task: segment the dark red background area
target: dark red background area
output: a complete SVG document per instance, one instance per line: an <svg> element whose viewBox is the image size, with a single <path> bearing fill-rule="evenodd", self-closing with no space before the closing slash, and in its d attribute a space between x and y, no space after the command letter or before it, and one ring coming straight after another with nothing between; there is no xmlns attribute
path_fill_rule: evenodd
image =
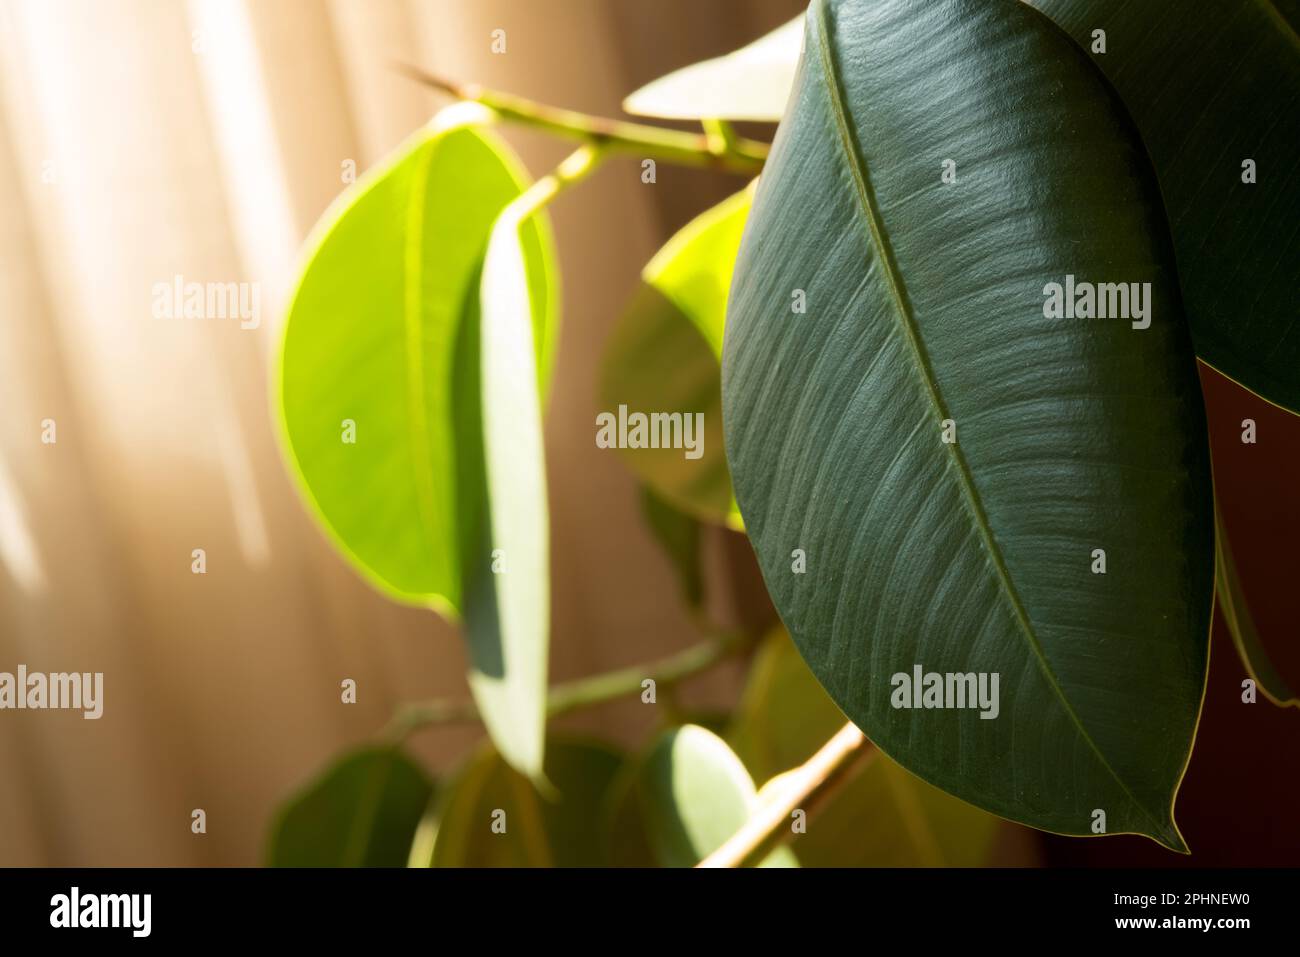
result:
<svg viewBox="0 0 1300 957"><path fill-rule="evenodd" d="M1147 866L1300 865L1300 707L1279 708L1260 695L1256 704L1241 703L1241 682L1247 675L1220 615L1216 612L1211 642L1210 673L1201 720L1190 764L1176 802L1175 817L1193 854L1175 854L1142 837L1083 839L1042 835L1044 862L1050 865ZM1300 687L1300 602L1300 418L1266 402L1204 365L1200 368L1211 440L1217 496L1250 610L1274 663L1293 688ZM1255 419L1258 439L1254 445L1241 442L1242 419Z"/></svg>

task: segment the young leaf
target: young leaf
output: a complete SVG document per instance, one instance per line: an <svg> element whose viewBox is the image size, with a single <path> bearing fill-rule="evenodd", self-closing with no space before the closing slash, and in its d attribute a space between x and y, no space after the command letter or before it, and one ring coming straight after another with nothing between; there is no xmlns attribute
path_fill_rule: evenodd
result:
<svg viewBox="0 0 1300 957"><path fill-rule="evenodd" d="M533 339L546 328L537 318L554 314L553 283L540 281L543 271L530 269L529 239L530 217L526 195L505 209L493 230L483 265L481 283L481 409L489 522L486 531L490 562L480 561L469 577L465 618L471 664L470 685L486 727L499 750L515 769L534 778L541 773L545 738L549 620L549 533L540 382L544 372L543 351Z"/></svg>
<svg viewBox="0 0 1300 957"><path fill-rule="evenodd" d="M985 864L1000 824L996 818L921 781L882 754L876 754L806 823L806 832L795 838L792 848L804 867L857 866L979 866ZM844 717L809 670L783 628L767 636L752 665L748 682L727 737L755 779L766 781L759 793L770 786L770 780L805 761L844 725Z"/></svg>
<svg viewBox="0 0 1300 957"><path fill-rule="evenodd" d="M1300 698L1276 669L1266 651L1250 612L1233 557L1222 517L1216 508L1216 582L1219 605L1234 645L1248 672L1268 700L1281 707L1292 706L1300 707Z"/></svg>
<svg viewBox="0 0 1300 957"><path fill-rule="evenodd" d="M396 599L433 608L453 622L465 616L476 692L486 723L525 774L539 770L541 731L537 703L544 694L546 650L546 542L545 495L516 496L509 482L535 479L540 469L538 399L523 392L545 378L557 323L552 243L544 218L530 217L498 242L491 273L512 278L492 287L497 310L480 324L479 280L494 222L527 185L524 171L505 145L490 132L466 124L482 116L453 107L345 193L319 224L285 322L274 389L285 450L301 492L333 543L372 584ZM499 513L537 507L520 523ZM519 693L516 702L499 707L505 686Z"/></svg>
<svg viewBox="0 0 1300 957"><path fill-rule="evenodd" d="M663 733L643 760L636 789L649 843L662 867L692 867L718 848L743 826L758 801L756 789L744 766L723 740L702 727L688 725ZM797 867L798 862L787 847L774 850L760 866Z"/></svg>
<svg viewBox="0 0 1300 957"><path fill-rule="evenodd" d="M732 285L723 363L724 420L736 494L770 594L805 659L841 709L884 751L920 778L1009 819L1068 834L1138 832L1181 850L1171 804L1188 759L1205 680L1213 569L1212 511L1204 412L1158 192L1143 149L1098 71L1052 24L1019 2L818 2L813 4L794 94L757 192ZM1117 318L1057 318L1045 293L1079 282L1139 284ZM946 674L983 676L987 704L959 700Z"/></svg>
<svg viewBox="0 0 1300 957"><path fill-rule="evenodd" d="M603 744L552 736L546 746L545 775L557 793L544 796L527 778L514 771L492 747L482 748L440 792L439 823L431 857L435 867L603 867L607 861L599 817L622 760L619 752Z"/></svg>
<svg viewBox="0 0 1300 957"><path fill-rule="evenodd" d="M1300 23L1296 5L1257 0L1217 0L1191 9L1177 0L1026 0L1066 30L1112 82L1140 131L1158 175L1171 226L1182 288L1198 357L1268 400L1300 413L1300 323L1296 307L1296 287L1300 277L1300 180L1294 174L1296 144L1300 141Z"/></svg>
<svg viewBox="0 0 1300 957"><path fill-rule="evenodd" d="M269 866L310 867L404 866L416 827L433 793L433 785L422 769L395 748L366 748L345 756L278 809L268 842L267 861Z"/></svg>
<svg viewBox="0 0 1300 957"><path fill-rule="evenodd" d="M698 330L716 359L721 358L727 299L743 232L752 204L756 180L749 187L729 197L696 217L673 236L642 270L642 281L659 291Z"/></svg>
<svg viewBox="0 0 1300 957"><path fill-rule="evenodd" d="M621 455L639 478L670 504L698 519L740 528L741 524L731 488L722 434L719 362L728 289L753 191L745 189L702 214L677 233L642 270L642 283L610 340L603 364L601 393L604 410L617 416L622 405L631 413L702 413L704 426L697 457L687 457L685 448L621 448Z"/></svg>
<svg viewBox="0 0 1300 957"><path fill-rule="evenodd" d="M776 122L781 118L789 92L803 34L801 18L796 18L750 44L729 54L685 67L658 79L632 93L624 100L623 107L627 113L671 119L726 119Z"/></svg>

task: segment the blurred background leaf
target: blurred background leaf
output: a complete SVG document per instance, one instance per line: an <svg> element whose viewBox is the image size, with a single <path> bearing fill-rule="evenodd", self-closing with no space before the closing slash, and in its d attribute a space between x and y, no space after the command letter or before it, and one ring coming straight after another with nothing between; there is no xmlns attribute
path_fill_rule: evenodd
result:
<svg viewBox="0 0 1300 957"><path fill-rule="evenodd" d="M397 748L366 748L344 756L278 809L267 846L267 865L279 867L404 867L415 830L432 796L434 785L424 771Z"/></svg>
<svg viewBox="0 0 1300 957"><path fill-rule="evenodd" d="M630 784L627 799L638 807L644 838L633 837L637 832L631 808L626 805L613 811L616 832L634 848L649 848L655 861L663 867L691 867L709 855L743 826L758 801L756 788L745 767L723 739L701 726L687 725L664 732L637 763L634 782ZM798 867L798 861L787 847L774 850L761 864L765 867Z"/></svg>
<svg viewBox="0 0 1300 957"><path fill-rule="evenodd" d="M727 298L735 259L753 191L747 188L703 213L680 230L643 269L641 284L611 336L602 368L601 399L604 409L617 415L620 404L630 411L704 413L703 456L687 460L682 449L620 449L620 453L635 474L669 504L697 518L739 529L742 524L732 493L721 423L720 359Z"/></svg>
<svg viewBox="0 0 1300 957"><path fill-rule="evenodd" d="M807 833L796 836L792 847L803 866L979 866L987 863L1000 827L1006 826L999 819L920 780L877 751L807 822ZM782 627L767 635L757 654L727 737L755 779L766 782L804 762L844 725L847 720L812 674Z"/></svg>
<svg viewBox="0 0 1300 957"><path fill-rule="evenodd" d="M704 598L705 585L701 552L701 525L695 518L678 509L663 498L650 485L642 485L640 491L643 515L655 539L669 559L677 576L683 599L690 608L700 608Z"/></svg>
<svg viewBox="0 0 1300 957"><path fill-rule="evenodd" d="M608 861L599 814L623 758L612 746L588 740L552 735L547 740L544 774L556 793L543 795L530 780L511 768L494 748L484 745L439 791L438 827L432 854L434 867L603 867ZM504 812L505 833L494 833L492 826L497 812Z"/></svg>

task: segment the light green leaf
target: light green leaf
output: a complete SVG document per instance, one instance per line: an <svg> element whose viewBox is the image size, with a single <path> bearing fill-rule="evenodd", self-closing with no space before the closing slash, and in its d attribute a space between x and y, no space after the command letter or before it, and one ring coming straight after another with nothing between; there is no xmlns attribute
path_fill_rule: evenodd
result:
<svg viewBox="0 0 1300 957"><path fill-rule="evenodd" d="M985 864L1000 825L998 819L919 780L885 756L877 753L807 823L807 832L795 838L792 848L804 867L881 866L979 866ZM727 737L754 777L764 782L760 796L777 776L805 762L843 726L845 718L808 669L784 629L779 628L766 638L752 664L749 679Z"/></svg>
<svg viewBox="0 0 1300 957"><path fill-rule="evenodd" d="M1268 700L1281 707L1294 706L1300 707L1300 698L1274 666L1265 648L1251 615L1232 553L1222 517L1216 508L1216 582L1219 605L1233 642L1247 671Z"/></svg>
<svg viewBox="0 0 1300 957"><path fill-rule="evenodd" d="M695 218L675 234L659 251L642 270L642 281L659 291L699 331L716 360L721 358L727 299L745 223L751 208L756 180L748 188L729 197Z"/></svg>
<svg viewBox="0 0 1300 957"><path fill-rule="evenodd" d="M483 266L481 284L481 400L485 466L490 520L486 548L491 561L479 564L469 583L465 619L471 662L470 685L486 727L500 751L514 768L534 778L541 774L545 739L549 621L549 535L539 362L544 350L534 345L535 317L554 315L553 285L536 282L545 271L532 269L528 241L532 221L525 196L508 206L494 227Z"/></svg>
<svg viewBox="0 0 1300 957"><path fill-rule="evenodd" d="M718 848L744 825L758 801L756 790L743 764L721 738L700 726L688 725L667 731L652 745L641 766L636 789L649 844L662 867L692 867ZM777 848L760 866L799 866L788 848Z"/></svg>
<svg viewBox="0 0 1300 957"><path fill-rule="evenodd" d="M437 867L594 867L608 864L599 817L623 758L615 749L595 742L552 736L546 746L545 775L556 793L546 797L526 778L511 768L494 748L484 747L440 791L439 822L431 859Z"/></svg>
<svg viewBox="0 0 1300 957"><path fill-rule="evenodd" d="M1171 806L1188 759L1204 686L1213 577L1213 521L1204 412L1159 196L1144 150L1098 71L1052 24L1019 2L818 2L814 3L794 95L758 188L733 280L723 361L724 423L736 494L770 594L805 660L840 708L885 752L925 781L1003 817L1060 833L1088 835L1104 811L1107 833L1136 832L1183 850ZM1083 282L1149 283L1150 320L1047 318L1044 292L1069 275ZM911 708L901 694L918 667L924 674L984 675L987 695L998 676L998 707ZM795 289L806 291L806 314L791 314ZM956 161L956 183L942 181L945 157ZM1106 573L1093 573L1099 548L1106 552Z"/></svg>
<svg viewBox="0 0 1300 957"><path fill-rule="evenodd" d="M636 475L668 503L701 520L741 528L726 461L722 430L719 362L728 290L753 190L745 190L712 207L678 232L642 270L642 283L611 338L604 360L601 391L604 410L621 418L623 406L629 413L702 414L704 428L698 457L688 458L683 448L620 448L620 453Z"/></svg>
<svg viewBox="0 0 1300 957"><path fill-rule="evenodd" d="M538 381L546 378L557 325L555 262L548 225L537 216L498 234L491 270L491 315L480 324L479 281L493 225L528 182L520 164L494 134L467 124L483 117L467 103L446 112L348 190L318 224L285 324L274 389L284 447L301 492L333 543L363 576L393 598L435 609L453 622L464 618L472 665L471 684L488 726L520 769L536 774L541 762L540 702L546 679L546 511L541 469ZM492 575L494 557L508 569L507 575Z"/></svg>
<svg viewBox="0 0 1300 957"><path fill-rule="evenodd" d="M725 119L775 122L781 118L789 92L802 38L802 18L797 18L732 53L685 67L658 79L632 93L623 102L624 111L632 114L673 119Z"/></svg>
<svg viewBox="0 0 1300 957"><path fill-rule="evenodd" d="M1221 0L1190 6L1178 0L1027 0L1065 29L1111 81L1135 122L1155 166L1171 225L1183 294L1198 356L1230 378L1276 404L1300 413L1300 318L1295 291L1300 277L1300 179L1294 175L1296 145L1300 140L1300 46L1296 3L1265 0ZM1243 183L1245 160L1253 160L1255 183ZM1095 52L1098 31L1104 31L1105 52Z"/></svg>
<svg viewBox="0 0 1300 957"><path fill-rule="evenodd" d="M432 795L433 785L422 769L395 748L366 748L345 756L278 809L268 842L267 863L272 867L403 867L418 823Z"/></svg>

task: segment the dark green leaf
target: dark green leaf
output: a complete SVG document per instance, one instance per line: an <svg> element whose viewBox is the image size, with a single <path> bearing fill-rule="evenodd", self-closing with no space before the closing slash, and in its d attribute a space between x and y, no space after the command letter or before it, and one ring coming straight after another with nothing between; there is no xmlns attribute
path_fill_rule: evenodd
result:
<svg viewBox="0 0 1300 957"><path fill-rule="evenodd" d="M278 810L268 843L268 865L280 867L345 867L368 866L402 867L406 864L413 836L432 795L433 785L422 770L398 750L385 748L369 748L345 756Z"/></svg>
<svg viewBox="0 0 1300 957"><path fill-rule="evenodd" d="M1300 256L1294 224L1300 217L1300 182L1292 173L1294 145L1300 138L1300 6L1293 0L1218 0L1191 8L1182 0L1027 0L1067 30L1111 80L1137 125L1159 175L1177 253L1181 282L1198 356L1215 368L1274 403L1300 412L1300 335L1293 291L1300 278ZM756 88L728 57L687 68L633 94L648 114L685 118L732 115L725 108L743 109L747 118L779 120L788 94L776 81L790 82L799 53L799 34L783 29L763 39L763 67L769 81ZM1244 161L1254 160L1256 183L1243 183ZM1105 30L1105 52L1101 52L1096 30Z"/></svg>
<svg viewBox="0 0 1300 957"><path fill-rule="evenodd" d="M615 867L631 867L646 868L659 866L659 861L651 844L638 793L644 761L644 755L633 755L625 762L612 783L602 813L602 823L609 864Z"/></svg>
<svg viewBox="0 0 1300 957"><path fill-rule="evenodd" d="M1091 834L1103 811L1107 833L1138 832L1181 850L1171 806L1192 742L1204 683L1213 574L1212 510L1202 401L1157 187L1143 148L1099 73L1069 40L1036 12L1016 2L818 2L813 4L795 90L756 196L733 282L723 363L724 422L736 493L770 593L806 661L840 707L884 751L927 782L1004 817L1066 834ZM1089 283L1150 283L1151 320L1046 318L1045 290L1070 275ZM999 708L906 708L900 692L917 667L924 673L985 675L987 694L999 676ZM944 159L956 162L957 182L943 182ZM1097 548L1107 552L1107 572L1093 574ZM798 289L806 293L806 315L791 311Z"/></svg>
<svg viewBox="0 0 1300 957"><path fill-rule="evenodd" d="M1300 320L1296 290L1300 280L1300 179L1295 176L1296 147L1300 140L1300 50L1294 2L1280 6L1270 0L1217 0L1192 6L1176 0L1026 0L1068 31L1112 82L1136 124L1158 174L1176 250L1180 279L1198 357L1269 401L1300 412ZM1255 163L1255 183L1242 182L1246 159ZM1105 31L1105 52L1100 52L1098 30Z"/></svg>

